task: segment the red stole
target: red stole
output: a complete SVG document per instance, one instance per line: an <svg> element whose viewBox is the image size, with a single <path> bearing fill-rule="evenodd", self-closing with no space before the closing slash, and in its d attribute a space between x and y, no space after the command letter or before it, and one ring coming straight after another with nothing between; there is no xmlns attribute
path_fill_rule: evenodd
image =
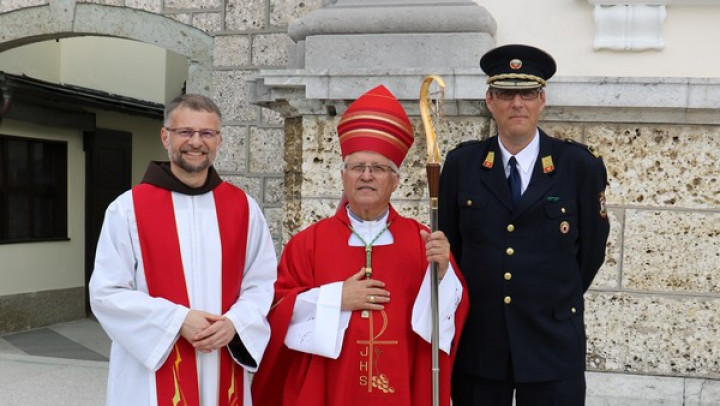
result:
<svg viewBox="0 0 720 406"><path fill-rule="evenodd" d="M181 256L171 191L148 184L141 184L133 189L133 199L139 237L149 294L154 297L161 297L190 308ZM222 258L222 296L221 310L224 315L239 297L244 267L249 219L248 203L244 191L224 182L213 190L220 235ZM179 337L167 360L156 373L157 406L171 405L200 406L198 376L195 350L185 338ZM233 361L227 348L221 348L220 356L219 406L238 406L243 404L243 374L241 368Z"/></svg>

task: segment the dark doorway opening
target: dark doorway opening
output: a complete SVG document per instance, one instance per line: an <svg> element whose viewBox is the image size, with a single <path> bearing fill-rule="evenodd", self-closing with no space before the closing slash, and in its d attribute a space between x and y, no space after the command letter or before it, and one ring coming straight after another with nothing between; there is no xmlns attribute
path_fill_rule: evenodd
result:
<svg viewBox="0 0 720 406"><path fill-rule="evenodd" d="M131 188L131 173L132 133L105 129L97 129L93 132L85 132L84 145L86 156L86 189L85 278L86 300L86 313L90 315L88 284L93 271L97 241L102 227L105 211L110 203L122 193Z"/></svg>

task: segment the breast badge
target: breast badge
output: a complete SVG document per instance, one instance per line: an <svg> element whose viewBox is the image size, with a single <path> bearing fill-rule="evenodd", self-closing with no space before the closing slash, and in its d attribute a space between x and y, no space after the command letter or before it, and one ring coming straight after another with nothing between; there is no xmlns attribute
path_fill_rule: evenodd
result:
<svg viewBox="0 0 720 406"><path fill-rule="evenodd" d="M560 232L563 234L567 234L570 230L570 223L567 221L562 221L560 225Z"/></svg>

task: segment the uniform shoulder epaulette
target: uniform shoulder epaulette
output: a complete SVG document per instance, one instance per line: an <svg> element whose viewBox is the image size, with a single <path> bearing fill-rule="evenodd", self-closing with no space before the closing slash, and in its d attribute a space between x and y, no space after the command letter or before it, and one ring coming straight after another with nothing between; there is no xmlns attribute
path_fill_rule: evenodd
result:
<svg viewBox="0 0 720 406"><path fill-rule="evenodd" d="M565 138L565 141L570 144L581 148L584 149L597 158L601 158L599 152L594 149L593 147L579 142L571 138Z"/></svg>
<svg viewBox="0 0 720 406"><path fill-rule="evenodd" d="M454 149L458 149L467 146L477 144L483 142L480 140L468 140L470 141L465 141L458 144Z"/></svg>

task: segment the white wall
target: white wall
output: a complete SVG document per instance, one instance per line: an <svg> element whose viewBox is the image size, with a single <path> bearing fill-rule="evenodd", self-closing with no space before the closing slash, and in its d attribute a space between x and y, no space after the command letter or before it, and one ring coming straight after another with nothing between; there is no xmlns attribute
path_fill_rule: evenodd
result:
<svg viewBox="0 0 720 406"><path fill-rule="evenodd" d="M497 44L524 43L537 46L552 54L558 63L558 76L618 76L647 77L720 77L720 46L716 40L720 35L720 6L691 6L667 5L667 16L663 26L663 37L666 45L664 49L656 51L626 52L593 49L595 26L593 18L593 6L586 0L536 0L532 1L476 0L478 4L486 8L496 20L498 27L496 37Z"/></svg>
<svg viewBox="0 0 720 406"><path fill-rule="evenodd" d="M0 71L15 74L24 74L28 76L55 83L61 82L60 71L60 57L61 47L59 41L46 41L22 47L14 48L0 53Z"/></svg>
<svg viewBox="0 0 720 406"><path fill-rule="evenodd" d="M45 81L94 89L137 99L164 104L179 94L187 77L188 65L185 57L152 45L116 38L86 36L39 42L11 49L0 53L0 71L16 74L22 74Z"/></svg>
<svg viewBox="0 0 720 406"><path fill-rule="evenodd" d="M0 125L0 134L65 141L68 147L68 231L69 241L38 242L32 243L0 245L0 256L2 263L0 267L0 296L4 295L84 286L84 260L85 238L84 222L85 200L85 155L83 149L83 136L81 131L42 127L37 125L3 119Z"/></svg>
<svg viewBox="0 0 720 406"><path fill-rule="evenodd" d="M165 51L157 47L137 42L113 38L89 37L79 37L62 41L61 64L61 75L63 83L101 90L111 93L164 104L165 92L165 76L166 64Z"/></svg>

